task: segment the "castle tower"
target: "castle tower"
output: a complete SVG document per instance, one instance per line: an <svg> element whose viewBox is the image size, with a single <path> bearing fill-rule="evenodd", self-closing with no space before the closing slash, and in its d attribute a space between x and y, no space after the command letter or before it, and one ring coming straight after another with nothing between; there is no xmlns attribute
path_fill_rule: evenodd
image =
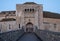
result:
<svg viewBox="0 0 60 41"><path fill-rule="evenodd" d="M37 4L33 2L27 2L23 4L17 4L16 7L16 21L20 28L20 29L23 28L24 28L25 31L33 31L37 28L38 29L42 29L43 27L43 9L42 4Z"/></svg>

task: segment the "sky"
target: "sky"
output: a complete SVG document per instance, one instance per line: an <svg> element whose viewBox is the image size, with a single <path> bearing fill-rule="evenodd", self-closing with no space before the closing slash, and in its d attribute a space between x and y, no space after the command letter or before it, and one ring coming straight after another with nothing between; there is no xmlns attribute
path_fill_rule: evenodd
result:
<svg viewBox="0 0 60 41"><path fill-rule="evenodd" d="M0 12L3 11L11 11L16 10L16 4L22 4L26 2L34 2L38 4L43 4L43 11L46 11L58 13L60 14L60 0L0 0Z"/></svg>

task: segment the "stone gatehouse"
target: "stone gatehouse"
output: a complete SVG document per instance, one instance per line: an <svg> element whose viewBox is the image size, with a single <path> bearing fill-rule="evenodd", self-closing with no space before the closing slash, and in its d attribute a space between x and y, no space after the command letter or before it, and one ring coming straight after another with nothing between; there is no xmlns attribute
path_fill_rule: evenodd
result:
<svg viewBox="0 0 60 41"><path fill-rule="evenodd" d="M41 4L37 4L33 2L27 2L23 4L16 4L16 11L4 11L0 12L0 32L5 32L14 30L18 30L23 28L26 33L27 31L30 32L28 31L33 32L37 29L46 30L48 30L56 32L60 32L60 14L46 11L43 11L43 5Z"/></svg>

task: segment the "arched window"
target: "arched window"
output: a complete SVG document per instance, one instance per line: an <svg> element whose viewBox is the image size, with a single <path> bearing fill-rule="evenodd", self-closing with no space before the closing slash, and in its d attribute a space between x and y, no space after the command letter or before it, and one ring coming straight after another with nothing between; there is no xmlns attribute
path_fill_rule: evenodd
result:
<svg viewBox="0 0 60 41"><path fill-rule="evenodd" d="M23 11L28 12L34 12L34 9L26 9Z"/></svg>
<svg viewBox="0 0 60 41"><path fill-rule="evenodd" d="M28 12L29 12L29 9L26 9L23 11Z"/></svg>

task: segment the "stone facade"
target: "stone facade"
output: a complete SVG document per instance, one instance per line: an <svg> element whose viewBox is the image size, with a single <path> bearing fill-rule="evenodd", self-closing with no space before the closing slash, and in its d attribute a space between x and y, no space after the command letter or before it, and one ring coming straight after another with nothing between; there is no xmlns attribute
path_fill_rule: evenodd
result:
<svg viewBox="0 0 60 41"><path fill-rule="evenodd" d="M35 26L39 29L42 27L42 23L44 22L42 21L43 20L43 9L41 4L38 4L36 5L36 4L30 4L30 5L29 4L23 4L21 5L21 4L18 4L16 5L16 11L17 13L16 13L17 17L16 18L17 20L16 20L17 24L20 24L21 27L24 26L25 27L27 23L31 22L33 24L33 26ZM26 28L25 29L26 29Z"/></svg>
<svg viewBox="0 0 60 41"><path fill-rule="evenodd" d="M14 30L18 30L19 28L17 24L16 25L16 21L9 21L5 22L0 22L0 32L6 32Z"/></svg>
<svg viewBox="0 0 60 41"><path fill-rule="evenodd" d="M22 29L23 28L25 32L27 31L32 31L32 32L36 30L36 29L47 30L53 31L56 32L60 32L60 27L59 29L60 25L60 19L58 18L59 19L54 18L50 18L48 17L49 18L45 17L44 18L45 14L43 17L44 12L43 14L43 8L42 4L31 3L27 2L29 3L19 4L17 4L16 7L16 11L4 11L0 12L1 13L0 16L0 32L5 32L15 30ZM2 20L5 19L9 19L10 18L14 18L10 20L12 20L13 21ZM31 26L26 26L29 24ZM47 14L45 15L47 16ZM53 14L53 16L54 16L54 15ZM15 19L17 20L14 20ZM30 30L30 29L31 29L32 30Z"/></svg>
<svg viewBox="0 0 60 41"><path fill-rule="evenodd" d="M60 30L60 19L56 19L48 18L43 18L43 22L45 29L47 29L51 31L59 32Z"/></svg>

